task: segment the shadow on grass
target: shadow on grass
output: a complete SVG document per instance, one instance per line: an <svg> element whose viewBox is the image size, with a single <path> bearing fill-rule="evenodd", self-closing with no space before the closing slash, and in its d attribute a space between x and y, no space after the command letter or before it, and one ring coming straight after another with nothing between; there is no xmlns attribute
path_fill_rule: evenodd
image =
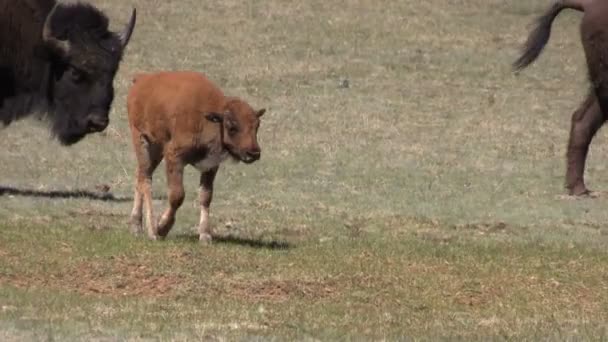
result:
<svg viewBox="0 0 608 342"><path fill-rule="evenodd" d="M84 190L72 190L68 191L60 190L41 190L23 189L6 186L0 186L0 196L8 195L30 197L41 197L54 199L81 198L103 201L122 202L126 202L134 200L130 197L117 197L110 193L95 192Z"/></svg>
<svg viewBox="0 0 608 342"><path fill-rule="evenodd" d="M223 236L213 235L213 244L222 244L237 245L260 249L281 250L285 250L294 248L293 244L283 241L266 241L259 239L255 239L232 236ZM199 238L198 234L183 234L174 236L177 241L185 241L195 243L199 243Z"/></svg>

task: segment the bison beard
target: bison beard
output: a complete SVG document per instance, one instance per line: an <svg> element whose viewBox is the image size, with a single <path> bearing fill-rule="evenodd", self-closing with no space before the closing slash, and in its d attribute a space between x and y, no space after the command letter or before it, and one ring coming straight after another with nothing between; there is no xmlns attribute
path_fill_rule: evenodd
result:
<svg viewBox="0 0 608 342"><path fill-rule="evenodd" d="M109 123L109 112L114 98L113 81L135 24L135 9L129 23L120 34L108 31L108 18L99 10L86 3L60 4L53 0L0 0L0 121L6 126L12 122L33 114L39 114L49 121L52 133L64 145L74 144L90 133L103 131Z"/></svg>

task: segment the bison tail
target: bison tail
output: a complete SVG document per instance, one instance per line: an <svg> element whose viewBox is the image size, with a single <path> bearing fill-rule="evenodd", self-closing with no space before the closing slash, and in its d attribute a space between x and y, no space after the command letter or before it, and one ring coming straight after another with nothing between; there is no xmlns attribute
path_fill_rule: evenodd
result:
<svg viewBox="0 0 608 342"><path fill-rule="evenodd" d="M515 71L521 70L527 67L539 57L543 49L549 40L551 32L552 23L562 10L568 8L584 12L584 2L588 0L556 0L547 11L536 20L534 28L530 34L523 48L522 55L512 64Z"/></svg>

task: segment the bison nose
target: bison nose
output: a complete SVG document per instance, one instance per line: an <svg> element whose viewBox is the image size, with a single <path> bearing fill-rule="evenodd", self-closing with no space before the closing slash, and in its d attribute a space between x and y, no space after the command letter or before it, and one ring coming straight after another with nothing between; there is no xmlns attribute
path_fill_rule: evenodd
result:
<svg viewBox="0 0 608 342"><path fill-rule="evenodd" d="M250 161L255 161L260 159L261 155L261 151L258 149L253 149L255 150L248 151L247 154L248 159L252 160Z"/></svg>
<svg viewBox="0 0 608 342"><path fill-rule="evenodd" d="M109 119L105 117L94 116L87 119L87 130L90 132L100 132L104 130L108 125L109 123Z"/></svg>

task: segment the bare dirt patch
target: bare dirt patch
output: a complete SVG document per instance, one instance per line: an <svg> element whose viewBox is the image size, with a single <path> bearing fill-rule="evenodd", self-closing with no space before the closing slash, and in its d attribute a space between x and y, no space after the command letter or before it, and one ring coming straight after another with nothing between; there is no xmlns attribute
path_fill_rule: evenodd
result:
<svg viewBox="0 0 608 342"><path fill-rule="evenodd" d="M24 274L0 275L0 283L22 288L46 288L66 290L86 295L96 294L115 297L122 296L162 297L172 295L180 282L180 276L154 273L152 267L137 261L132 261L125 258L114 258L113 262L101 261L85 261L77 263L60 274L47 274L43 275L31 274Z"/></svg>
<svg viewBox="0 0 608 342"><path fill-rule="evenodd" d="M126 257L113 257L109 259L101 259L80 261L64 268L61 273L11 272L4 274L0 273L0 284L23 288L41 288L73 292L84 295L98 295L112 297L136 296L153 298L195 295L200 294L201 287L207 287L203 293L230 297L251 302L267 301L272 302L283 302L296 299L321 300L332 298L339 294L337 280L317 279L281 279L259 280L226 278L225 276L214 277L208 285L201 283L190 277L169 272L158 272L153 264L141 259L130 259ZM177 259L186 258L188 254L174 250L171 254Z"/></svg>

